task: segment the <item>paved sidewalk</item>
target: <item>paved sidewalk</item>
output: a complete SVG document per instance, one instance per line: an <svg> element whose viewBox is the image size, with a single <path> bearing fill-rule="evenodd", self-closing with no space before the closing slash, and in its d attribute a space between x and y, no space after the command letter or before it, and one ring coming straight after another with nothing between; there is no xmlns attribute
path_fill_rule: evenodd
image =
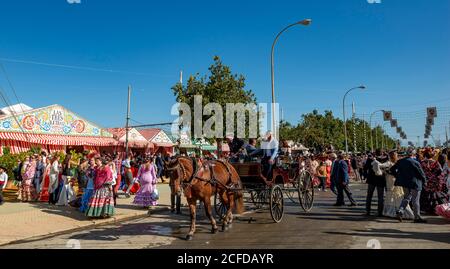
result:
<svg viewBox="0 0 450 269"><path fill-rule="evenodd" d="M92 228L99 225L110 224L117 222L145 216L152 213L147 210L136 206L132 204L134 196L128 199L120 197L117 202L116 213L114 217L108 219L98 220L90 220L83 214L76 209L71 207L61 207L50 205L46 203L33 203L7 202L0 207L0 228L0 246L14 242L40 237L58 234L69 231L83 229ZM170 206L170 189L168 184L159 184L157 188L160 192L160 198L159 205L152 211L157 212L161 210L167 210Z"/></svg>

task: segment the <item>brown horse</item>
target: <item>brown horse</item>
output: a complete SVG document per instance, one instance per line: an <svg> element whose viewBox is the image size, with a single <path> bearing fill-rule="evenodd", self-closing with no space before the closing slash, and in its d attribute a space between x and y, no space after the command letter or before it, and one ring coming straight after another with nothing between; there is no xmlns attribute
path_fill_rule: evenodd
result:
<svg viewBox="0 0 450 269"><path fill-rule="evenodd" d="M187 241L192 239L196 229L196 209L197 201L200 200L205 205L206 216L210 219L212 227L211 233L217 233L218 229L216 222L212 214L211 198L217 193L221 201L227 208L227 213L223 220L222 231L226 231L233 220L233 209L236 207L238 214L242 213L244 209L242 186L239 176L234 168L226 162L222 161L207 161L201 165L199 160L186 157L179 157L164 165L171 175L170 177L173 194L183 191L189 205L191 217L191 224L190 231L186 237Z"/></svg>

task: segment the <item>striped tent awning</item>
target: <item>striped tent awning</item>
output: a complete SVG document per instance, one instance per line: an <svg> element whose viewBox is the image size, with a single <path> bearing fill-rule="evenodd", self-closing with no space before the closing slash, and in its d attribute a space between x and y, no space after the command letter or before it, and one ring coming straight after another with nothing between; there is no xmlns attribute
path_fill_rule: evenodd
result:
<svg viewBox="0 0 450 269"><path fill-rule="evenodd" d="M153 148L155 147L153 143L146 141L129 141L128 146L131 148ZM127 143L120 141L118 143L118 146L122 146L125 147Z"/></svg>
<svg viewBox="0 0 450 269"><path fill-rule="evenodd" d="M174 147L174 144L173 143L161 142L153 142L153 143L156 147L160 147L167 148Z"/></svg>
<svg viewBox="0 0 450 269"><path fill-rule="evenodd" d="M17 154L29 151L31 148L31 144L27 142L22 141L6 140L0 138L0 147L2 148L0 156L4 154L3 149L3 147L7 147L10 149L10 153L15 154Z"/></svg>
<svg viewBox="0 0 450 269"><path fill-rule="evenodd" d="M59 145L49 145L48 148L50 154L52 154L58 152L65 151L65 146Z"/></svg>
<svg viewBox="0 0 450 269"><path fill-rule="evenodd" d="M113 146L117 145L117 141L115 139L107 137L99 137L77 136L51 135L37 134L30 134L7 132L0 132L0 140L10 140L24 142L28 142L33 144L46 145L76 146Z"/></svg>

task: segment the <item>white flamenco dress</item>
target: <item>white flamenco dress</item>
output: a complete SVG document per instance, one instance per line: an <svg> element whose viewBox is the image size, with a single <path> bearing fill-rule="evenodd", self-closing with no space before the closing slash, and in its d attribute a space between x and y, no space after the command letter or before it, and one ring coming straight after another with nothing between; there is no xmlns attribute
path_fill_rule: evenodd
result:
<svg viewBox="0 0 450 269"><path fill-rule="evenodd" d="M402 187L395 186L395 182L396 178L392 175L387 172L394 164L389 161L382 164L381 163L380 168L385 171L386 183L387 193L386 191L385 203L383 212L383 216L395 218L397 217L397 213L404 198L404 192ZM410 206L408 205L404 212L403 219L414 219L414 214Z"/></svg>
<svg viewBox="0 0 450 269"><path fill-rule="evenodd" d="M74 189L70 182L72 178L73 177L69 177L63 176L64 183L57 203L55 204L58 206L68 206L70 202L74 201L76 198L75 190Z"/></svg>

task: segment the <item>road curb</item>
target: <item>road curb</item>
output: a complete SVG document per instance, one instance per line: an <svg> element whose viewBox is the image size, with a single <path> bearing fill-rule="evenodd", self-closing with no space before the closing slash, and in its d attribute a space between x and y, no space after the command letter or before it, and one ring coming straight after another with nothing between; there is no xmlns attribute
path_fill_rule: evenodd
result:
<svg viewBox="0 0 450 269"><path fill-rule="evenodd" d="M4 247L10 245L28 243L32 242L46 239L61 235L67 234L100 227L134 220L139 219L145 217L150 217L154 214L163 212L171 209L167 206L162 206L154 209L150 211L140 213L136 213L131 215L130 214L123 217L112 217L106 221L102 221L96 220L91 221L91 224L83 225L78 225L74 228L66 229L44 235L33 236L17 240L13 240L9 242L5 243L0 243L0 247Z"/></svg>

